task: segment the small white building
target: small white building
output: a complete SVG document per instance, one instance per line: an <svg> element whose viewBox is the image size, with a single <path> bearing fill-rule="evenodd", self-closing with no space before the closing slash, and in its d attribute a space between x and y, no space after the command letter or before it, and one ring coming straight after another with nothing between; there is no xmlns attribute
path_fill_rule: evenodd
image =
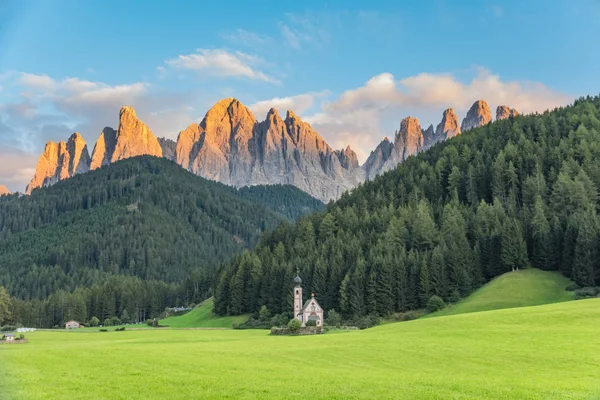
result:
<svg viewBox="0 0 600 400"><path fill-rule="evenodd" d="M11 333L7 333L3 335L3 340L8 341L6 342L11 342L16 340L16 335Z"/></svg>
<svg viewBox="0 0 600 400"><path fill-rule="evenodd" d="M315 298L315 294L312 292L311 298L302 305L302 289L301 285L302 281L300 277L296 276L294 280L294 316L302 323L302 327L305 327L307 321L314 320L317 327L321 327L323 324L323 319L324 311Z"/></svg>
<svg viewBox="0 0 600 400"><path fill-rule="evenodd" d="M65 329L76 329L81 327L82 326L79 322L72 320L65 323Z"/></svg>

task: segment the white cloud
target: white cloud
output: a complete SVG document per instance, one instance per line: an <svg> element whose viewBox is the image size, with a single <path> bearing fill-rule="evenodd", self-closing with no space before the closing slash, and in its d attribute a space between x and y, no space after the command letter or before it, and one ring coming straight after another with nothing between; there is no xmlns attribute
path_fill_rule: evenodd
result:
<svg viewBox="0 0 600 400"><path fill-rule="evenodd" d="M185 55L181 55L175 58L167 60L166 64L173 68L198 71L211 76L226 77L238 77L274 83L279 83L276 79L257 69L256 66L266 64L264 60L256 56L237 51L231 52L221 49L198 49L196 53Z"/></svg>
<svg viewBox="0 0 600 400"><path fill-rule="evenodd" d="M368 80L363 86L344 92L334 101L324 104L318 113L305 117L333 146L342 147L341 139L345 140L354 148L362 162L370 152L386 136L391 136L403 117L411 115L420 119L422 125L437 124L444 109L453 107L461 119L473 102L479 99L487 100L494 114L496 105L506 105L515 108L522 113L541 111L570 103L574 97L554 91L538 82L520 81L502 81L499 76L479 67L471 80L465 83L460 81L452 74L437 74L423 73L398 80L390 73L383 73Z"/></svg>
<svg viewBox="0 0 600 400"><path fill-rule="evenodd" d="M75 131L80 132L86 141L90 155L101 130L106 126L117 128L119 108L124 105L134 105L140 119L146 122L157 136L176 137L178 131L196 119L194 110L189 108L189 104L192 100L190 94L150 91L151 86L144 82L112 85L101 82L94 82L77 78L54 79L46 75L16 73L8 77L4 77L4 81L14 94L18 94L14 101L0 104L0 161L0 182L15 190L23 191L25 186L32 176L38 157L47 141L65 140Z"/></svg>
<svg viewBox="0 0 600 400"><path fill-rule="evenodd" d="M266 115L271 108L275 108L280 114L284 115L287 110L293 110L296 114L301 115L312 107L316 98L325 96L330 92L326 91L314 92L293 96L283 97L278 97L267 100L257 102L249 106L250 110L255 114L258 119Z"/></svg>
<svg viewBox="0 0 600 400"><path fill-rule="evenodd" d="M54 89L55 85L55 81L47 75L38 75L26 73L22 73L20 78L19 83L25 86L35 89L50 91Z"/></svg>

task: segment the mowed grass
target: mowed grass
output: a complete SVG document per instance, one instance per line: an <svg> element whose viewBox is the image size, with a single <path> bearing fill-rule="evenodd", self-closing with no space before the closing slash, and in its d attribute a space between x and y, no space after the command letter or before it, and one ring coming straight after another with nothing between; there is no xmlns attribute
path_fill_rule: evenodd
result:
<svg viewBox="0 0 600 400"><path fill-rule="evenodd" d="M497 277L465 299L452 306L446 308L435 313L427 315L426 317L449 315L518 307L530 306L554 303L571 300L573 299L573 293L565 290L570 281L559 273L531 268L507 273Z"/></svg>
<svg viewBox="0 0 600 400"><path fill-rule="evenodd" d="M593 399L600 398L600 298L536 306L457 315L391 324L345 334L292 337L270 336L263 330L155 330L75 334L63 332L36 332L29 334L29 344L0 346L0 391L2 399L287 399Z"/></svg>
<svg viewBox="0 0 600 400"><path fill-rule="evenodd" d="M189 312L180 316L173 316L160 320L160 325L175 328L232 328L233 324L239 324L244 322L248 319L248 315L220 317L213 314L213 306L214 302L212 298L205 301Z"/></svg>

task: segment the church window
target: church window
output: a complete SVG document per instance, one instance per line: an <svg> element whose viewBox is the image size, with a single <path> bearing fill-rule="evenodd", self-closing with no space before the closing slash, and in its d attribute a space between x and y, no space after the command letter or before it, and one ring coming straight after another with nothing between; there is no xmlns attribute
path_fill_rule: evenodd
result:
<svg viewBox="0 0 600 400"><path fill-rule="evenodd" d="M299 294L299 290L296 290L296 294Z"/></svg>

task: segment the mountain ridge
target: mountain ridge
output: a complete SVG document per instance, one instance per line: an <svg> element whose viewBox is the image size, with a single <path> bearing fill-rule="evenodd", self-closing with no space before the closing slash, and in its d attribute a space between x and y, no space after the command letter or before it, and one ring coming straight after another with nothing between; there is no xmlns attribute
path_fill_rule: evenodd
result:
<svg viewBox="0 0 600 400"><path fill-rule="evenodd" d="M209 109L200 123L194 123L179 132L177 141L155 136L150 128L139 119L133 107L125 106L120 109L118 128L105 127L96 142L91 157L81 136L76 133L66 142L48 142L37 164L35 174L26 191L29 195L33 189L50 185L79 173L87 172L119 160L140 155L164 157L175 162L183 168L199 176L237 187L272 184L292 185L323 201L334 200L363 182L394 168L400 163L440 141L451 138L467 130L482 126L492 121L489 107L485 101L479 100L474 103L460 126L453 108L445 109L441 121L434 130L433 124L424 130L417 118L407 117L402 120L392 142L386 138L373 150L363 165L359 164L357 155L351 148L333 149L311 125L289 109L283 119L275 108L270 109L263 121L258 121L252 112L236 98L227 98L219 101ZM497 118L502 119L518 115L517 111L506 106L498 106Z"/></svg>

